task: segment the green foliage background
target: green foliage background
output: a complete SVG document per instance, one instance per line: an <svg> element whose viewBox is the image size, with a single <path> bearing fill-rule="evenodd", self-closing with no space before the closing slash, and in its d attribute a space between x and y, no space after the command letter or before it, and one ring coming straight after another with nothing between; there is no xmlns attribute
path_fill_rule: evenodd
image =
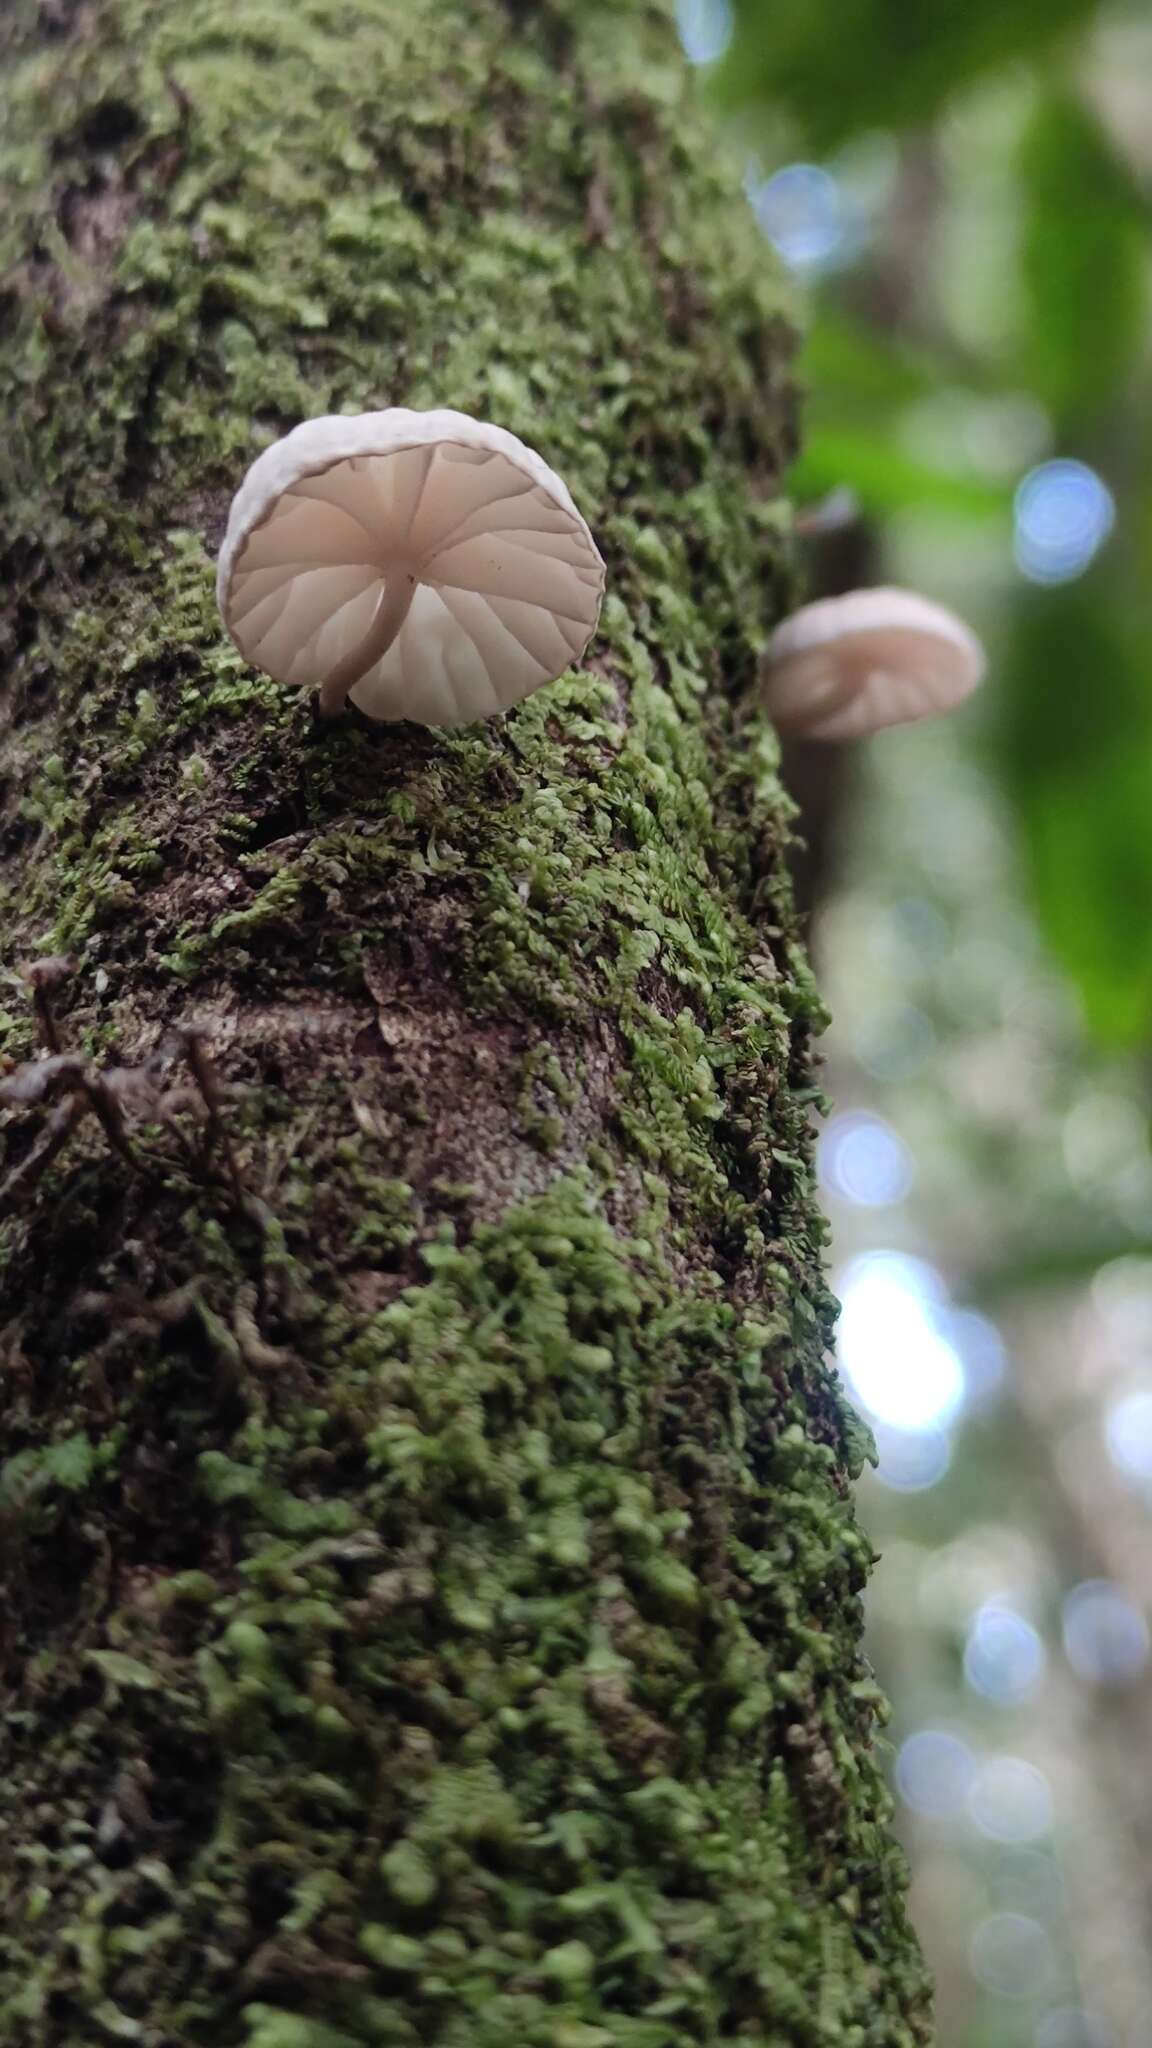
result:
<svg viewBox="0 0 1152 2048"><path fill-rule="evenodd" d="M816 966L833 1015L825 1050L835 1115L822 1156L840 1295L852 1311L855 1254L910 1256L949 1302L990 1317L1001 1377L983 1390L966 1354L962 1413L919 1440L944 1452L930 1477L901 1488L901 1400L927 1362L893 1325L876 1333L878 1472L861 1485L861 1514L883 1557L870 1604L872 1653L895 1706L893 1771L914 1874L913 1915L936 1980L939 2048L1144 2048L1152 1993L1147 1663L1124 1684L1074 1666L1064 1634L1069 1597L1093 1579L1112 1586L1146 1625L1152 1613L1152 1467L1113 1426L1129 1400L1152 1402L1152 1159L1148 1057L1152 1015L1152 19L1149 6L1080 0L681 0L682 25L726 52L703 73L723 125L747 156L749 200L782 245L804 215L770 212L773 175L804 164L832 174L815 192L840 207L841 245L806 274L805 431L791 482L814 594L866 580L908 582L956 606L988 643L989 679L961 714L799 769L805 829L830 843L813 919ZM1040 464L1064 457L1087 465L1112 494L1114 525L1087 566L1064 581L1036 581L1020 551L1019 487ZM983 1767L1031 1770L1049 1809L1033 1829L934 1789L923 1804L896 1764L908 1738L937 1730ZM1043 1675L1011 1706L968 1675L965 1653L984 1600L1006 1603L1037 1645ZM852 1126L902 1150L904 1193L854 1192L836 1165ZM1023 1951L990 1978L976 1951L1007 1918L1046 1962L1031 1978ZM846 1341L840 1363L863 1402Z"/></svg>
<svg viewBox="0 0 1152 2048"><path fill-rule="evenodd" d="M1108 34L1145 20L1145 9L1073 0L926 1L911 9L897 0L733 0L731 42L710 78L717 103L766 171L802 157L837 170L880 137L925 157L940 185L930 239L906 252L914 273L910 316L878 318L869 249L814 290L806 362L809 393L806 449L792 481L801 502L847 485L872 521L932 519L943 554L972 556L970 608L993 644L992 680L971 729L1013 808L1044 937L1076 988L1090 1033L1106 1048L1144 1048L1152 1028L1152 421L1149 399L1152 150L1134 154L1112 112L1097 56ZM955 409L1030 399L1044 425L1045 455L1081 458L1103 476L1117 503L1115 534L1086 574L1068 587L1038 588L1010 571L1013 474L991 474L962 455L924 456L908 431L919 408L944 392ZM988 276L964 268L986 225L1006 260ZM987 191L988 222L972 221L976 188ZM990 580L984 565L998 554L1004 573Z"/></svg>

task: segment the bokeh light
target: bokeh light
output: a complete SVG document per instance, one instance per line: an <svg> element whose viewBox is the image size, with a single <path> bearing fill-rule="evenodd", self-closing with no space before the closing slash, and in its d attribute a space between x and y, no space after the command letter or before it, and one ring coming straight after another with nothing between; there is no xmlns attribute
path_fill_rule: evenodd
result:
<svg viewBox="0 0 1152 2048"><path fill-rule="evenodd" d="M904 1802L916 1813L927 1818L940 1819L952 1817L963 1810L977 1769L976 1760L968 1744L954 1734L943 1730L923 1729L908 1737L899 1749L895 1774L897 1788Z"/></svg>
<svg viewBox="0 0 1152 2048"><path fill-rule="evenodd" d="M942 960L953 946L953 933L940 907L923 896L905 896L893 905L891 916L892 928L909 967L914 969L927 961Z"/></svg>
<svg viewBox="0 0 1152 2048"><path fill-rule="evenodd" d="M1112 530L1116 508L1111 492L1096 472L1080 461L1057 458L1036 466L1019 484L1015 499L1015 556L1020 570L1032 581L1049 584L1071 580L1085 571Z"/></svg>
<svg viewBox="0 0 1152 2048"><path fill-rule="evenodd" d="M1124 1178L1144 1179L1144 1193L1150 1184L1145 1112L1137 1096L1112 1088L1087 1091L1070 1109L1064 1121L1063 1150L1069 1176L1082 1188L1109 1187L1116 1189Z"/></svg>
<svg viewBox="0 0 1152 2048"><path fill-rule="evenodd" d="M1152 1261L1144 1257L1126 1256L1109 1261L1096 1272L1091 1287L1093 1304L1113 1348L1127 1359L1152 1365Z"/></svg>
<svg viewBox="0 0 1152 2048"><path fill-rule="evenodd" d="M974 1929L969 1946L969 1961L973 1974L985 1987L1001 1996L1023 2000L1033 1999L1043 1991L1053 1973L1054 1953L1049 1936L1038 1922L1027 1916L1014 1913L1000 1913L985 1919Z"/></svg>
<svg viewBox="0 0 1152 2048"><path fill-rule="evenodd" d="M971 1689L984 1698L999 1705L1014 1705L1026 1699L1035 1689L1044 1675L1047 1659L1044 1643L1036 1629L1024 1617L1006 1604L990 1601L979 1609L970 1624L964 1650L964 1675Z"/></svg>
<svg viewBox="0 0 1152 2048"><path fill-rule="evenodd" d="M725 53L731 38L733 24L730 0L677 0L676 17L682 45L687 56L693 64L703 65L715 62Z"/></svg>
<svg viewBox="0 0 1152 2048"><path fill-rule="evenodd" d="M1119 2048L1115 2031L1106 2020L1081 2008L1064 2007L1047 2014L1038 2026L1034 2038L1035 2048Z"/></svg>
<svg viewBox="0 0 1152 2048"><path fill-rule="evenodd" d="M1066 1904L1060 1870L1051 1850L1010 1843L1000 1843L986 1865L989 1901L995 1910L1018 1912L1049 1925L1065 1910Z"/></svg>
<svg viewBox="0 0 1152 2048"><path fill-rule="evenodd" d="M935 1027L926 1013L911 1003L894 1003L871 1014L857 1026L852 1039L852 1051L865 1072L874 1079L892 1085L907 1079L921 1069L937 1050L938 1039Z"/></svg>
<svg viewBox="0 0 1152 2048"><path fill-rule="evenodd" d="M963 1367L953 1347L937 1329L937 1306L946 1302L943 1281L934 1268L899 1251L866 1251L841 1273L835 1288L841 1299L836 1354L865 1410L898 1430L929 1430L951 1420L963 1403Z"/></svg>
<svg viewBox="0 0 1152 2048"><path fill-rule="evenodd" d="M1109 1453L1118 1468L1132 1478L1152 1485L1152 1390L1130 1394L1116 1401L1108 1410L1105 1420L1105 1433Z"/></svg>
<svg viewBox="0 0 1152 2048"><path fill-rule="evenodd" d="M952 1455L952 1441L949 1431L937 1428L912 1432L875 1423L873 1429L877 1452L876 1481L893 1491L910 1494L927 1491L945 1477L950 1467Z"/></svg>
<svg viewBox="0 0 1152 2048"><path fill-rule="evenodd" d="M953 1308L940 1318L940 1328L961 1358L964 1372L966 1399L971 1407L981 1407L990 1404L1001 1391L1006 1367L1006 1348L1000 1332L990 1319L974 1310Z"/></svg>
<svg viewBox="0 0 1152 2048"><path fill-rule="evenodd" d="M1051 422L1043 406L1030 394L1019 392L984 397L970 401L964 428L966 451L974 466L989 476L1009 476L1024 464L1037 462L1051 443Z"/></svg>
<svg viewBox="0 0 1152 2048"><path fill-rule="evenodd" d="M908 1193L912 1182L912 1159L905 1144L889 1124L874 1114L857 1110L833 1117L822 1135L818 1152L819 1170L824 1187L834 1194L863 1207L881 1207L896 1204Z"/></svg>
<svg viewBox="0 0 1152 2048"><path fill-rule="evenodd" d="M829 171L815 164L794 163L761 180L751 176L745 186L760 228L787 263L801 274L817 273L843 258L849 241L849 226L839 182Z"/></svg>
<svg viewBox="0 0 1152 2048"><path fill-rule="evenodd" d="M1048 1781L1041 1771L1025 1760L1009 1756L997 1756L985 1761L974 1776L968 1792L968 1810L973 1823L982 1834L992 1840L1012 1844L1034 1841L1050 1832L1052 1817L1052 1794Z"/></svg>
<svg viewBox="0 0 1152 2048"><path fill-rule="evenodd" d="M893 1427L914 1432L943 1426L957 1414L964 1400L964 1373L957 1351L939 1332L935 1312L947 1303L940 1274L924 1262L897 1252L875 1251L851 1261L836 1283L842 1306L836 1353L855 1395L872 1417Z"/></svg>
<svg viewBox="0 0 1152 2048"><path fill-rule="evenodd" d="M1104 1579L1081 1583L1066 1598L1063 1609L1063 1633L1066 1655L1076 1673L1086 1681L1102 1686L1128 1684L1143 1673L1149 1661L1150 1640L1147 1620L1133 1600L1118 1586Z"/></svg>

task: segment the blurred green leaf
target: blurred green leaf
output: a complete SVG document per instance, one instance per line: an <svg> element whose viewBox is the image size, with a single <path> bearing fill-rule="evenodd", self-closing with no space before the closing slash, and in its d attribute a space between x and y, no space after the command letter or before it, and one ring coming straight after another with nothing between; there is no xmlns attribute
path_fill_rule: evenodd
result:
<svg viewBox="0 0 1152 2048"><path fill-rule="evenodd" d="M904 453L886 436L865 428L812 427L804 451L791 474L789 489L801 501L814 499L841 485L850 488L864 511L880 518L915 506L945 511L969 520L1003 519L1006 531L1011 495L1007 487L976 477L939 469Z"/></svg>
<svg viewBox="0 0 1152 2048"><path fill-rule="evenodd" d="M734 0L734 35L715 77L715 91L728 109L762 106L794 117L809 148L826 153L855 133L878 127L904 127L924 122L954 93L991 68L1048 47L1065 30L1092 16L1098 0L916 0L838 0Z"/></svg>
<svg viewBox="0 0 1152 2048"><path fill-rule="evenodd" d="M1026 311L1023 375L1064 427L1076 426L1116 393L1136 364L1142 347L1147 301L1148 222L1140 198L1096 116L1077 100L1061 94L1044 101L1031 121L1022 140L1019 163L1024 220L1021 259Z"/></svg>
<svg viewBox="0 0 1152 2048"><path fill-rule="evenodd" d="M1057 1241L1032 1251L991 1257L986 1269L967 1276L966 1295L971 1305L986 1312L1001 1310L1018 1295L1080 1289L1110 1262L1140 1254L1144 1248L1136 1234L1105 1233L1098 1218L1081 1219L1075 1240Z"/></svg>
<svg viewBox="0 0 1152 2048"><path fill-rule="evenodd" d="M1040 922L1051 950L1078 987L1088 1027L1106 1046L1142 1048L1152 1034L1152 678L1136 650L1139 643L1118 620L1115 597L1082 584L1022 595L1008 652L992 702L999 705L995 763L1022 828Z"/></svg>
<svg viewBox="0 0 1152 2048"><path fill-rule="evenodd" d="M914 353L900 337L881 333L825 306L812 318L805 336L805 371L814 389L835 391L839 399L862 401L869 406L874 422L876 405L896 409L933 394L950 374L942 364Z"/></svg>

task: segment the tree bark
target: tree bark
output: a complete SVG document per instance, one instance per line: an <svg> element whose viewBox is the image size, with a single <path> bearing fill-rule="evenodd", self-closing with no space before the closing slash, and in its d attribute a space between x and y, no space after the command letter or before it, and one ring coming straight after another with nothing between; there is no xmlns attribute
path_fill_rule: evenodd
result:
<svg viewBox="0 0 1152 2048"><path fill-rule="evenodd" d="M786 580L778 489L794 428L779 287L687 87L667 9L640 0L8 0L0 89L5 636L0 855L6 963L2 1361L4 1381L0 2034L7 2048L369 2048L612 2048L743 2040L767 2048L895 2048L929 2039L925 1990L873 1748L879 1702L858 1648L868 1548L850 1508L861 1449L824 1358L832 1321L810 1168L814 994L793 925L775 744L755 705L755 652ZM393 404L460 407L520 432L567 478L610 563L603 627L584 666L501 722L455 733L315 726L309 706L245 668L216 621L211 568L231 493L257 447L304 415ZM28 989L14 970L66 954Z"/></svg>

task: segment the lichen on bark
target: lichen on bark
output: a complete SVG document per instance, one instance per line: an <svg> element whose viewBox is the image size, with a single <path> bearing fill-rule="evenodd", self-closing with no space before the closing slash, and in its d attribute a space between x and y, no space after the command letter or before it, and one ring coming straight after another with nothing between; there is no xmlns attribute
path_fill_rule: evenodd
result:
<svg viewBox="0 0 1152 2048"><path fill-rule="evenodd" d="M873 1747L880 1703L858 1649L867 1548L850 1511L860 1446L825 1362L831 1316L810 1167L814 998L784 874L790 817L755 694L755 656L788 574L780 484L793 418L785 298L692 97L665 6L602 0L303 0L14 0L4 36L0 334L7 693L0 736L0 890L7 965L67 947L78 963L60 1006L70 1044L132 1069L189 1022L209 1028L243 1200L162 1130L133 1131L133 1167L88 1117L3 1224L3 1772L0 1793L0 2035L7 2047L398 2048L669 2048L739 2039L760 2048L900 2048L929 2039L926 1998ZM303 415L392 403L458 406L521 432L566 476L610 563L604 626L584 667L492 729L314 735L306 707L244 668L215 621L210 567L230 493L256 447ZM0 1020L11 1060L33 1051L31 1014L14 983ZM9 1163L37 1142L37 1108L8 1116Z"/></svg>

